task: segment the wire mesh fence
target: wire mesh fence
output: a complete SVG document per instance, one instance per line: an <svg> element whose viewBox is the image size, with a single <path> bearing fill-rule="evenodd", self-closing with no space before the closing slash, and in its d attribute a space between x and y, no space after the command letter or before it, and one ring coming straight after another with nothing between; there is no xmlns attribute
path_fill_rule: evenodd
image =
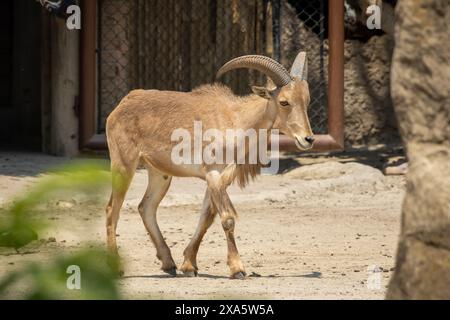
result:
<svg viewBox="0 0 450 320"><path fill-rule="evenodd" d="M308 69L308 80L311 98L309 116L314 132L324 134L328 132L327 123L328 100L327 102L328 79L328 0L291 0L283 3L282 12L282 62L287 65L290 65L299 51L306 51L308 55L309 68Z"/></svg>
<svg viewBox="0 0 450 320"><path fill-rule="evenodd" d="M136 72L132 62L134 49L136 44L133 40L135 33L134 25L136 11L133 7L133 3L128 1L100 0L98 6L98 83L98 128L99 132L103 132L105 128L105 120L109 114L123 97L133 88L136 87Z"/></svg>
<svg viewBox="0 0 450 320"><path fill-rule="evenodd" d="M214 82L216 72L224 63L237 56L247 54L261 54L275 57L279 54L284 55L283 49L277 48L277 43L282 42L281 28L273 28L274 23L272 12L273 4L282 0L182 0L99 0L98 5L98 131L104 132L106 117L129 91L135 88L188 91L200 85ZM326 121L326 76L323 71L325 67L323 58L315 68L316 61L310 61L311 77L312 117L317 125L316 132L323 132L327 128L322 126ZM264 85L265 80L264 76L254 71L246 70L236 70L225 75L221 81L228 85L238 94L250 93L250 84ZM318 41L314 46L306 45L304 49L323 50L324 36L323 15L315 13L318 9L304 17L303 11L299 11L298 19L306 21L303 27L313 30L313 34L319 27ZM315 22L314 27L307 23Z"/></svg>

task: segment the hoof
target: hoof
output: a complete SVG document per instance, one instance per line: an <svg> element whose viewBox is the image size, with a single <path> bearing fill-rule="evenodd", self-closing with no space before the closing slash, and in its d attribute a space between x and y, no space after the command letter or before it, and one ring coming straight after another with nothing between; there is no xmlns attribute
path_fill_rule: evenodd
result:
<svg viewBox="0 0 450 320"><path fill-rule="evenodd" d="M168 269L165 270L163 269L164 272L173 277L176 277L177 273L177 271L176 267Z"/></svg>
<svg viewBox="0 0 450 320"><path fill-rule="evenodd" d="M189 277L196 277L198 276L198 272L195 270L193 271L183 271L184 276Z"/></svg>
<svg viewBox="0 0 450 320"><path fill-rule="evenodd" d="M244 272L238 272L234 274L229 278L233 279L242 280L246 278L246 273Z"/></svg>

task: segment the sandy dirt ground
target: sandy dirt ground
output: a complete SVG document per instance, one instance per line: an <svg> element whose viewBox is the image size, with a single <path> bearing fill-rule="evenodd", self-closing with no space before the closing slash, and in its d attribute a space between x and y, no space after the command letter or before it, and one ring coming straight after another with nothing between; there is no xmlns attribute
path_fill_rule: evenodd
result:
<svg viewBox="0 0 450 320"><path fill-rule="evenodd" d="M389 279L393 271L405 180L404 176L384 176L378 168L393 158L392 152L367 151L347 154L343 156L318 155L297 157L287 155L281 163L283 173L275 176L262 176L243 191L233 186L228 190L239 215L235 233L242 260L249 276L244 281L228 279L229 272L226 262L226 241L218 218L206 235L198 254L199 274L198 278L170 277L161 272L155 251L137 211L137 206L145 190L147 179L145 170L138 170L123 207L118 229L120 252L125 264L125 276L118 281L123 297L142 299L162 298L203 299L229 298L260 299L383 299ZM105 239L104 207L109 194L100 191L95 202L78 195L63 199L53 199L39 218L53 225L40 238L55 238L38 246L22 249L20 254L3 250L0 254L0 276L36 259L45 261L57 253L74 251L87 242L103 243ZM195 229L206 184L200 180L175 178L158 212L159 224L178 266L183 262L183 251ZM48 168L67 162L67 159L35 154L2 152L0 156L0 205L5 206L13 196L19 194L34 184ZM374 280L381 279L381 287L373 286ZM378 272L371 271L374 266L379 268Z"/></svg>

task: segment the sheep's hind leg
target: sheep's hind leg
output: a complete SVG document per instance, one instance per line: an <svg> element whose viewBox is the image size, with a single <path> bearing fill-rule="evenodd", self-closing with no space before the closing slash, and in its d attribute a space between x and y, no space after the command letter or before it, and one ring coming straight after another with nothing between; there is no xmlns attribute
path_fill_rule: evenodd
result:
<svg viewBox="0 0 450 320"><path fill-rule="evenodd" d="M116 232L121 208L127 191L134 174L135 167L130 167L127 171L125 166L112 166L112 191L110 199L106 209L107 246L110 256L108 259L108 263L112 269L117 269L118 276L122 276L124 272L120 262L116 239Z"/></svg>

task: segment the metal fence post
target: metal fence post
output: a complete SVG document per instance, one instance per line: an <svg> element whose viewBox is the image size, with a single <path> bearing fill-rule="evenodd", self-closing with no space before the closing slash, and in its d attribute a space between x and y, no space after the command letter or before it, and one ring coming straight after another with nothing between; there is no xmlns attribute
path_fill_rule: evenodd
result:
<svg viewBox="0 0 450 320"><path fill-rule="evenodd" d="M273 34L273 58L277 61L281 61L281 0L272 0L272 12Z"/></svg>

